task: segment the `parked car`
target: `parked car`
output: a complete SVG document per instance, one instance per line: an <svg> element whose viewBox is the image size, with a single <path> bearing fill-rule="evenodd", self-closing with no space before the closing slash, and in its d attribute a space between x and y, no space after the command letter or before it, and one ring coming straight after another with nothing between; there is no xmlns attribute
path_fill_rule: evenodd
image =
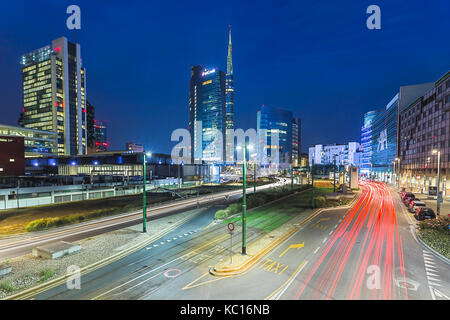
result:
<svg viewBox="0 0 450 320"><path fill-rule="evenodd" d="M432 219L436 218L436 216L434 212L431 208L425 207L421 207L416 209L416 213L414 215L417 220Z"/></svg>
<svg viewBox="0 0 450 320"><path fill-rule="evenodd" d="M415 213L417 208L422 207L426 207L426 204L424 202L419 200L420 199L415 199L409 203L409 207L408 209L411 213Z"/></svg>
<svg viewBox="0 0 450 320"><path fill-rule="evenodd" d="M406 206L409 206L409 203L414 200L416 199L414 195L410 196L406 196L403 201Z"/></svg>
<svg viewBox="0 0 450 320"><path fill-rule="evenodd" d="M414 194L412 193L402 192L401 199L404 200L405 200L406 197L410 196L414 197Z"/></svg>

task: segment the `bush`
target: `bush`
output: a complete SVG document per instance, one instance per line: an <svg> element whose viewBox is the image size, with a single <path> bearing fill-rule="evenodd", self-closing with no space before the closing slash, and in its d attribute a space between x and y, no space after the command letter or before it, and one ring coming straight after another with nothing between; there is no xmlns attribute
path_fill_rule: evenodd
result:
<svg viewBox="0 0 450 320"><path fill-rule="evenodd" d="M40 272L40 281L45 281L52 277L54 275L54 271L53 270L49 268L46 268Z"/></svg>
<svg viewBox="0 0 450 320"><path fill-rule="evenodd" d="M1 283L0 284L0 288L5 291L7 292L11 292L14 291L14 288L10 281L6 281Z"/></svg>
<svg viewBox="0 0 450 320"><path fill-rule="evenodd" d="M323 196L319 196L314 198L314 206L317 208L322 208L327 206L327 201L325 197Z"/></svg>
<svg viewBox="0 0 450 320"><path fill-rule="evenodd" d="M419 222L419 229L422 230L427 230L427 229L439 231L445 234L450 235L449 227L450 221L449 217L438 217L440 218L433 219L429 219Z"/></svg>
<svg viewBox="0 0 450 320"><path fill-rule="evenodd" d="M450 237L448 232L446 233L436 229L424 229L419 231L419 236L425 243L438 252L446 257L450 259Z"/></svg>
<svg viewBox="0 0 450 320"><path fill-rule="evenodd" d="M226 219L228 216L228 210L226 209L221 209L223 210L218 210L215 214L215 219Z"/></svg>

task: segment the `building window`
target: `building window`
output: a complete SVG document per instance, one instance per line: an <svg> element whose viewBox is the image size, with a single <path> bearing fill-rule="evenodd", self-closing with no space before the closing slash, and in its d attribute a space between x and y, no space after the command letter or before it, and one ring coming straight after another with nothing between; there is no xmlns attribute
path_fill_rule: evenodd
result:
<svg viewBox="0 0 450 320"><path fill-rule="evenodd" d="M8 161L12 162L15 162L15 159L11 159Z"/></svg>

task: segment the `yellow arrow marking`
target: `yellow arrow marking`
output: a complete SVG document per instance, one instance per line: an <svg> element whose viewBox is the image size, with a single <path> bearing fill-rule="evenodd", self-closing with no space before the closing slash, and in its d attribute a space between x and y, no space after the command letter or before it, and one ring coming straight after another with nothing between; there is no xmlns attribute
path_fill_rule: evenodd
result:
<svg viewBox="0 0 450 320"><path fill-rule="evenodd" d="M304 247L304 242L300 244L293 244L288 247L279 257L281 257L290 249L295 248L299 249L303 247Z"/></svg>
<svg viewBox="0 0 450 320"><path fill-rule="evenodd" d="M318 220L318 222L323 221L330 220L329 216L328 218L322 218Z"/></svg>

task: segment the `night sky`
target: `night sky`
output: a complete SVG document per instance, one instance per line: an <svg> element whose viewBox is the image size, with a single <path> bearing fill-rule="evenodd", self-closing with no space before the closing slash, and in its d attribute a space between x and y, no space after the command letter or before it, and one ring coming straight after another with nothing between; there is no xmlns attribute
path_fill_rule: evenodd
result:
<svg viewBox="0 0 450 320"><path fill-rule="evenodd" d="M24 1L0 1L0 123L16 125L21 108L21 78L19 61L22 54L47 45L54 39L64 35L73 42L74 33L66 28L66 6L77 3L81 9L81 30L77 32L76 39L81 45L83 62L87 73L87 98L96 108L96 119L107 121L109 139L112 149L123 149L126 141L142 142L149 151L169 153L174 143L170 142L170 133L177 128L188 128L188 86L191 66L200 64L226 70L228 24L232 25L235 90L235 120L237 128L256 128L256 110L263 104L291 110L303 120L303 152L312 144L359 141L363 112L385 106L397 92L399 86L434 81L450 69L450 2L446 0L408 1L281 1L183 1ZM366 25L366 9L371 3L381 7L381 30L367 30Z"/></svg>

